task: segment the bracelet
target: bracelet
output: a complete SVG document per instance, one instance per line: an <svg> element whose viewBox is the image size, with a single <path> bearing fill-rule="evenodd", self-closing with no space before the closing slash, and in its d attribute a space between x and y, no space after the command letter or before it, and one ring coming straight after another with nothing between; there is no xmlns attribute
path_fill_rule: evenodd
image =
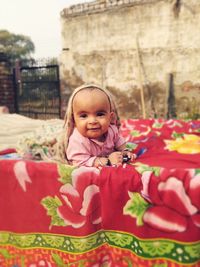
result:
<svg viewBox="0 0 200 267"><path fill-rule="evenodd" d="M108 157L107 161L106 166L112 166L111 162Z"/></svg>
<svg viewBox="0 0 200 267"><path fill-rule="evenodd" d="M112 165L109 159L107 157L107 163L105 164L103 164L100 158L101 157L97 157L97 160L100 166L111 166Z"/></svg>
<svg viewBox="0 0 200 267"><path fill-rule="evenodd" d="M104 165L100 159L101 158L97 157L98 162L100 166L104 166Z"/></svg>

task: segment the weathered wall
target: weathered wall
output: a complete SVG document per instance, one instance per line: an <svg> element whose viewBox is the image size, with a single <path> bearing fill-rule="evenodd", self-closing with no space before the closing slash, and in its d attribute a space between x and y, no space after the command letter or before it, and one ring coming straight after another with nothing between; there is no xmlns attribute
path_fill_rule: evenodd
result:
<svg viewBox="0 0 200 267"><path fill-rule="evenodd" d="M125 117L141 117L142 109L140 91L144 89L145 105L147 117L154 116L162 117L167 115L167 102L169 87L169 74L173 72L177 115L193 115L200 112L200 62L199 58L200 50L200 34L198 25L200 24L200 0L185 1L163 0L99 0L70 7L61 11L62 39L63 50L60 57L62 86L62 94L67 100L67 95L77 86L85 82L92 82L104 85L116 95L121 115Z"/></svg>

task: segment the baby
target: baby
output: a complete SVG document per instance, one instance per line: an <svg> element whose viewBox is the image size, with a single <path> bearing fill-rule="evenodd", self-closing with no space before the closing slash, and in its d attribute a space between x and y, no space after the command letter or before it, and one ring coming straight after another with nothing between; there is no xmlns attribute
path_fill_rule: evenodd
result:
<svg viewBox="0 0 200 267"><path fill-rule="evenodd" d="M132 159L134 158L134 154L126 150L126 144L124 139L119 134L118 128L120 123L115 104L111 95L109 92L95 85L85 85L76 89L71 96L69 102L65 120L66 132L65 149L68 162L73 165L78 166L91 166L96 167L109 166L113 165L118 166L123 163L123 156L125 155Z"/></svg>

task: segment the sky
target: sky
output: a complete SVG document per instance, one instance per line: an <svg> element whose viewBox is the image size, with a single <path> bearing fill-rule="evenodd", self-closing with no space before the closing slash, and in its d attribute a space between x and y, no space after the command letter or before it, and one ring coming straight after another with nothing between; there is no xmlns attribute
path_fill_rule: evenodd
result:
<svg viewBox="0 0 200 267"><path fill-rule="evenodd" d="M63 9L76 4L86 2L92 2L92 0L0 0L0 30L7 30L12 33L17 34L22 34L30 37L33 42L35 46L35 52L33 55L34 58L39 58L58 57L60 54L62 49L61 46L61 34L60 17L60 13Z"/></svg>

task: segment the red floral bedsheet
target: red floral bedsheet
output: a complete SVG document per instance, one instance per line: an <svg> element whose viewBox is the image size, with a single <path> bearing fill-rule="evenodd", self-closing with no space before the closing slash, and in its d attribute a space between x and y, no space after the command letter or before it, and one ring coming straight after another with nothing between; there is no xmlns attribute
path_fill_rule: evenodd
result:
<svg viewBox="0 0 200 267"><path fill-rule="evenodd" d="M189 266L195 267L200 266L200 121L185 122L174 120L127 120L122 122L121 132L137 152L144 152L135 161L120 167L106 167L101 170L83 167L77 169L66 165L45 162L27 161L20 159L6 159L2 157L0 161L0 266L5 267L80 266L100 267L111 266L162 267Z"/></svg>

